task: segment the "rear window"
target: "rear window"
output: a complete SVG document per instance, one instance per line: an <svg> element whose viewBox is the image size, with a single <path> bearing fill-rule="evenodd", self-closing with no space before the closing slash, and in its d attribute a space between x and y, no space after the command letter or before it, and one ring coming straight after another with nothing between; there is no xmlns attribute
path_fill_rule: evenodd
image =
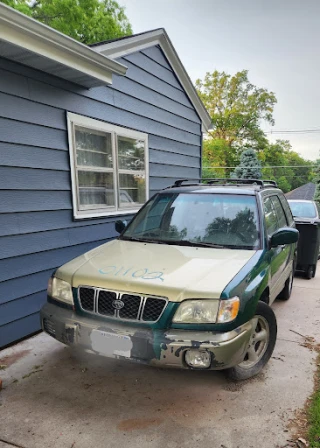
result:
<svg viewBox="0 0 320 448"><path fill-rule="evenodd" d="M316 208L314 203L310 201L311 202L297 201L288 201L293 215L294 217L309 218L316 218L317 216Z"/></svg>

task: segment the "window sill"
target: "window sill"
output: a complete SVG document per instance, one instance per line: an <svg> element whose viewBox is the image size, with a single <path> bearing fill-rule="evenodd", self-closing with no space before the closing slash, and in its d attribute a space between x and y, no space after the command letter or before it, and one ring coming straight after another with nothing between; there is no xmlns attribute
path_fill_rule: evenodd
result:
<svg viewBox="0 0 320 448"><path fill-rule="evenodd" d="M115 217L127 215L132 215L137 213L140 209L141 208L130 209L129 207L128 209L115 211L91 211L75 212L74 215L74 220L90 219L95 218L100 219L98 218L109 217Z"/></svg>

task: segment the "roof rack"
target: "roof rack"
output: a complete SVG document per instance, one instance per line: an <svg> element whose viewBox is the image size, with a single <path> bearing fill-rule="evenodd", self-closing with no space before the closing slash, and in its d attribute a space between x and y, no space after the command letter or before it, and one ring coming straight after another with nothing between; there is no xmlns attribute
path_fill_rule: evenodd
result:
<svg viewBox="0 0 320 448"><path fill-rule="evenodd" d="M212 179L203 179L199 182L194 183L194 179L190 180L191 179L180 179L175 181L173 185L167 188L172 188L184 186L213 185L211 184L231 185L229 184L242 185L255 185L259 186L263 188L270 186L277 187L277 183L273 180L251 179L226 178L214 178ZM192 183L183 184L186 182L190 182Z"/></svg>

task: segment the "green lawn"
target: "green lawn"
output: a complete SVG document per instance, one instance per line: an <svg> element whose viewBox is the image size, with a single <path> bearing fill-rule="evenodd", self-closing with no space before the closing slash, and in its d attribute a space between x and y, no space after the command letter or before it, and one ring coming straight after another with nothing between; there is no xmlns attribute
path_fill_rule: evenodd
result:
<svg viewBox="0 0 320 448"><path fill-rule="evenodd" d="M310 408L309 408L308 412L309 428L308 437L310 444L310 448L320 448L320 354L317 360L318 370L316 374L316 387L315 392L311 400Z"/></svg>

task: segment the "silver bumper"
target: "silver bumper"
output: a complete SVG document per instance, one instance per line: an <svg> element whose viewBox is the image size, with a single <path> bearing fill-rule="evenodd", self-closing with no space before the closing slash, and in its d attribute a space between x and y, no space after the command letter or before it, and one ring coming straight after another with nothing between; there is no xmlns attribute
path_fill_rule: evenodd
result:
<svg viewBox="0 0 320 448"><path fill-rule="evenodd" d="M41 310L41 323L43 330L64 344L89 350L101 355L114 358L121 358L143 363L160 366L169 366L183 368L189 368L185 361L185 354L188 349L194 349L205 350L211 353L211 362L210 369L217 370L228 368L238 364L243 360L253 330L251 321L232 331L223 333L218 333L207 331L176 330L172 329L164 330L147 327L135 326L129 323L113 322L84 317L77 314L71 310L62 308L47 302Z"/></svg>

